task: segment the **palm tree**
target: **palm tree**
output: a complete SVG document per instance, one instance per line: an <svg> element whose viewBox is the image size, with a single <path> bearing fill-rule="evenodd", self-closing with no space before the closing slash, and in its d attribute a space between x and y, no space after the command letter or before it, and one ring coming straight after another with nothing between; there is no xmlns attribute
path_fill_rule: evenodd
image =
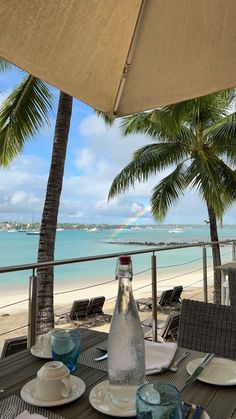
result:
<svg viewBox="0 0 236 419"><path fill-rule="evenodd" d="M70 126L73 98L65 93L60 92L59 102L56 121L53 144L52 156L42 218L41 224L38 253L38 262L50 261L54 260L54 254L57 222L63 179L68 139ZM53 293L54 281L54 268L48 269L38 269L37 274L38 279L37 282L37 330L38 334L46 332L54 327Z"/></svg>
<svg viewBox="0 0 236 419"><path fill-rule="evenodd" d="M45 124L49 124L49 116L52 105L53 97L47 84L28 74L22 81L5 100L2 105L0 111L0 165L4 166L8 166L12 160L22 152L25 142L36 135ZM57 220L64 172L64 168L70 124L73 98L62 92L60 94L55 128L51 163L42 218L39 242L38 255L38 262L52 261L54 258L54 254ZM37 301L37 334L43 333L54 327L53 294L53 284L54 280L53 269L40 269L37 273L38 278ZM0 71L5 71L9 68L9 64L4 60L0 60Z"/></svg>
<svg viewBox="0 0 236 419"><path fill-rule="evenodd" d="M218 241L217 220L222 222L224 211L236 200L236 175L234 169L236 162L236 117L234 112L230 114L229 109L234 96L232 92L226 91L168 106L149 112L128 117L123 120L122 125L125 135L137 133L142 133L148 136L153 142L141 148L134 153L132 160L116 177L111 186L108 199L115 197L137 182L146 182L151 175L155 175L165 169L172 170L169 174L156 184L152 192L151 201L151 210L155 219L161 221L165 218L168 211L185 192L190 189L195 189L207 206L209 221L211 241ZM221 303L220 272L214 270L214 302ZM214 267L221 264L220 251L219 245L212 245Z"/></svg>

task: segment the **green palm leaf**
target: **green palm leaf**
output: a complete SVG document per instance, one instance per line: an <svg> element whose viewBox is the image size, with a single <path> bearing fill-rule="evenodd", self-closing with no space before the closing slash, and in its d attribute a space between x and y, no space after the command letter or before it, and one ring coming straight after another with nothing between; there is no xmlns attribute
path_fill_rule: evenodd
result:
<svg viewBox="0 0 236 419"><path fill-rule="evenodd" d="M136 151L134 154L132 162L127 165L115 178L111 186L108 199L110 199L115 196L124 191L130 186L134 186L136 182L143 182L147 180L150 175L155 175L161 170L174 163L178 163L184 159L186 159L188 154L184 148L175 143L162 143L158 144L151 144L143 147Z"/></svg>
<svg viewBox="0 0 236 419"><path fill-rule="evenodd" d="M187 184L194 188L196 188L199 194L205 202L213 208L217 217L221 220L225 209L233 203L236 198L236 191L235 187L236 183L236 177L235 172L231 169L221 160L214 155L202 155L193 160L186 173Z"/></svg>
<svg viewBox="0 0 236 419"><path fill-rule="evenodd" d="M12 64L5 60L6 59L0 58L0 72L4 72L12 68L13 67Z"/></svg>
<svg viewBox="0 0 236 419"><path fill-rule="evenodd" d="M17 87L3 103L0 112L0 165L8 165L22 150L27 139L35 137L36 133L43 128L44 124L49 124L49 115L52 104L52 95L47 84L31 76L27 76Z"/></svg>
<svg viewBox="0 0 236 419"><path fill-rule="evenodd" d="M178 200L180 196L184 194L186 186L186 182L185 165L182 163L177 166L175 170L159 182L159 184L154 188L151 199L151 207L153 216L158 220L162 221L165 217L170 207L174 205L174 203Z"/></svg>

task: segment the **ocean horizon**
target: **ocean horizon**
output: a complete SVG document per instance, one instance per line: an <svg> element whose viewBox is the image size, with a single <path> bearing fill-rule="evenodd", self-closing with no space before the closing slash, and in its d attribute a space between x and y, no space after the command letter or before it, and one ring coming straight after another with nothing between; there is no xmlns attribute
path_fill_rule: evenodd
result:
<svg viewBox="0 0 236 419"><path fill-rule="evenodd" d="M147 243L151 243L153 248L159 244L195 243L203 241L210 241L209 226L193 225L177 225L183 231L176 233L169 233L174 227L170 225L147 226L135 225L128 228L93 230L65 230L56 232L55 260L125 252L144 249L148 249ZM68 284L68 289L70 282L78 282L79 286L84 282L93 284L114 279L116 258L91 262L66 265L55 268L55 282L58 286ZM32 236L17 232L0 231L0 267L32 263L36 262L39 236ZM178 267L178 271L182 267L191 269L202 265L202 248L190 248L177 250L157 252L157 266L161 269ZM22 271L8 274L0 274L0 289L9 288L15 288L27 285L32 271ZM132 256L134 274L151 268L151 254ZM233 240L236 236L236 225L230 225L218 228L219 240ZM232 260L231 246L226 246L222 251L222 261ZM212 262L210 247L207 251L210 265Z"/></svg>

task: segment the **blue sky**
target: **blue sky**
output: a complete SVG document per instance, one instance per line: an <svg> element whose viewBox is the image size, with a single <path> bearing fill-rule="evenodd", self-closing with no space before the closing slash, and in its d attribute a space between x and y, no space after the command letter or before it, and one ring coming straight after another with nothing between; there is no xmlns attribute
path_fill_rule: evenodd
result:
<svg viewBox="0 0 236 419"><path fill-rule="evenodd" d="M136 217L145 208L149 209L149 199L153 188L158 179L151 178L146 184L139 184L108 203L107 196L112 181L122 168L129 162L133 152L149 141L144 136L134 135L123 138L118 120L111 128L105 126L103 121L97 117L93 109L74 99L63 187L58 222L121 224L133 219L134 224L148 224L155 223L148 209L140 218ZM58 91L53 89L55 97L54 106L51 117L51 126L46 128L33 140L29 141L26 145L22 155L14 161L8 169L0 169L0 220L31 221L33 212L36 221L40 221L50 163L54 128L58 99ZM205 206L195 194L191 192L181 199L178 205L171 209L165 221L166 224L204 224L207 214ZM0 76L0 103L7 96L22 77L23 73L17 69ZM235 205L227 213L224 219L224 224L235 224ZM162 179L163 174L157 178Z"/></svg>

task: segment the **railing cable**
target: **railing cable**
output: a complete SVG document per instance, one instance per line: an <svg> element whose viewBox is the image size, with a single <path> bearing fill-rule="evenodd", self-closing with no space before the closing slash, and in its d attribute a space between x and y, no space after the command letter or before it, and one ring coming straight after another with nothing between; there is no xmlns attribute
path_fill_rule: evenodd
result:
<svg viewBox="0 0 236 419"><path fill-rule="evenodd" d="M24 302L29 301L28 297L27 299L22 300L12 303L8 304L4 306L1 306L0 309L4 309L4 308L18 304Z"/></svg>
<svg viewBox="0 0 236 419"><path fill-rule="evenodd" d="M26 324L26 325L13 329L10 330L6 332L2 333L0 333L0 336L2 336L9 333L19 330L23 328L25 328L29 326L29 324Z"/></svg>

